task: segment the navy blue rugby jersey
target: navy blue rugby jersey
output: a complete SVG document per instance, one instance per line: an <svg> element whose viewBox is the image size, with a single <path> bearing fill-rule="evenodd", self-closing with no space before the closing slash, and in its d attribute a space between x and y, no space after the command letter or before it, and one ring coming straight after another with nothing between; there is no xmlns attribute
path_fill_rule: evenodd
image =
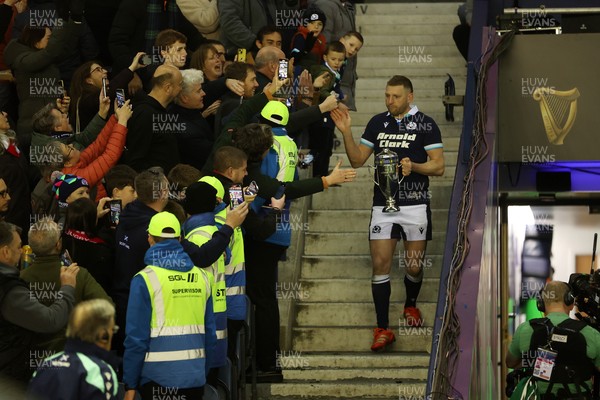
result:
<svg viewBox="0 0 600 400"><path fill-rule="evenodd" d="M373 149L374 154L378 154L386 148L398 154L400 160L406 157L410 158L412 162L425 163L428 159L427 151L443 147L439 128L432 118L419 111L416 106L412 106L409 112L399 121L388 112L375 115L368 123L362 136L360 143ZM428 176L413 172L408 176L404 177L400 185L400 189L395 197L397 205L413 205L429 203L430 195L428 188L429 184ZM386 204L384 196L379 188L375 185L374 189L373 206L382 206ZM402 178L400 169L398 175Z"/></svg>

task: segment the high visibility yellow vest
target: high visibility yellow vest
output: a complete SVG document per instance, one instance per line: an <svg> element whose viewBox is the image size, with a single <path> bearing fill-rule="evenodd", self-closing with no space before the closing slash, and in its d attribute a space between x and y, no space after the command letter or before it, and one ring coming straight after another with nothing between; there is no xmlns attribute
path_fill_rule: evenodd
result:
<svg viewBox="0 0 600 400"><path fill-rule="evenodd" d="M190 348L181 349L181 342L177 342L179 347L171 350L168 346L174 341L157 340L162 337L168 337L190 335L205 335L205 308L212 291L210 280L206 272L197 267L193 267L189 272L183 272L152 266L148 266L138 273L144 280L148 289L152 306L150 341L149 349L145 358L145 363L161 363L160 368L167 368L164 362L174 362L201 358L205 358L205 349L197 345L201 342L190 337Z"/></svg>
<svg viewBox="0 0 600 400"><path fill-rule="evenodd" d="M274 134L273 137L274 141L272 147L276 152L278 156L279 172L275 178L282 182L293 182L295 175L298 156L298 151L297 146L293 139L286 135L280 135Z"/></svg>
<svg viewBox="0 0 600 400"><path fill-rule="evenodd" d="M226 313L226 294L225 271L224 257L222 254L211 266L204 268L214 282L212 290L213 302L217 328L217 339L227 338L226 325L225 319L225 326L221 325L219 313ZM187 234L186 239L199 246L203 245L211 239L213 235L217 230L217 227L208 225L197 228Z"/></svg>

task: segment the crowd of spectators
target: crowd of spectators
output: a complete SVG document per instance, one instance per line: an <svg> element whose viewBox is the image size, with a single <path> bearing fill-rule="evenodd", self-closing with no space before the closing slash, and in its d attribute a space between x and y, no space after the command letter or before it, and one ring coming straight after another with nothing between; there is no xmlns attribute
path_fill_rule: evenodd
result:
<svg viewBox="0 0 600 400"><path fill-rule="evenodd" d="M35 398L133 398L136 392L149 399L157 388L176 387L192 398L201 395L204 383L212 381L235 347L237 334L246 315L246 293L256 308L258 380L275 382L283 379L276 360L279 349L279 313L276 294L277 266L290 243L291 230L278 222L289 217L291 201L353 180L357 172L329 164L335 134L328 112L337 109L355 109L356 56L365 40L355 29L353 4L339 0L180 0L128 0L103 2L102 6L81 0L0 0L0 321L0 386L7 383ZM299 149L309 147L315 162L312 178L298 180ZM231 194L240 191L247 199L240 205Z"/></svg>

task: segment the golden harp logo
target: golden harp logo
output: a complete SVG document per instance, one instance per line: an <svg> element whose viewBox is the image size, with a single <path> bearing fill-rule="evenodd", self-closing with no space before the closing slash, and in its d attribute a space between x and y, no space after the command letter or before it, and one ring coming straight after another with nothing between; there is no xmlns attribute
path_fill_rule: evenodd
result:
<svg viewBox="0 0 600 400"><path fill-rule="evenodd" d="M577 100L580 94L577 88L566 91L558 91L548 87L537 87L533 93L533 99L539 102L542 117L547 137L550 143L554 145L562 145L565 138L570 131L575 121L577 112Z"/></svg>

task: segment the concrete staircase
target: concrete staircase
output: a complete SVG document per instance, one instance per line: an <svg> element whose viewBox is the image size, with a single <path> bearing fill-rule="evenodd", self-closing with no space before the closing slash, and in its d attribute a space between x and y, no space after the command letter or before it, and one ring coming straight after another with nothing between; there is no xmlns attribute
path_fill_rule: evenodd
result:
<svg viewBox="0 0 600 400"><path fill-rule="evenodd" d="M300 293L295 299L293 326L282 326L282 331L291 330L290 350L283 352L284 383L259 385L259 399L424 399L426 378L438 290L449 202L461 129L462 108L455 108L455 123L446 123L441 99L447 72L454 77L458 94L464 93L466 72L465 63L454 44L451 33L458 20L456 13L458 3L412 4L357 4L357 24L365 38L366 43L359 55L359 79L356 90L358 112L352 113L354 139L358 141L366 124L373 115L386 110L384 100L385 83L393 74L404 74L413 81L416 104L420 110L433 117L440 127L444 144L446 168L445 176L430 178L432 217L434 226L433 239L428 245L424 271L425 276L418 304L426 321L423 328L407 327L401 315L405 297L403 264L397 253L392 271L392 293L389 325L397 335L397 340L387 354L371 354L372 329L376 324L370 284L371 266L368 244L368 229L373 186L371 179L372 173L367 167L359 168L357 181L313 196L307 219L300 273L295 287L286 288ZM339 156L349 166L342 143L330 161L333 167ZM409 56L415 52L423 57L414 58ZM403 250L400 242L396 253ZM287 321L282 314L282 325Z"/></svg>

